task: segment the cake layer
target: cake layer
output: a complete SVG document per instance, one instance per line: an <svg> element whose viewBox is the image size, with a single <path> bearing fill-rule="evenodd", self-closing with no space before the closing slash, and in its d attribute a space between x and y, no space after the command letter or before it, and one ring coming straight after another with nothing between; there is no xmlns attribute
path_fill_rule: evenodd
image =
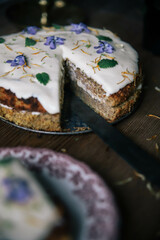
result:
<svg viewBox="0 0 160 240"><path fill-rule="evenodd" d="M61 131L61 124L60 117L60 113L55 114L41 113L37 114L36 112L22 111L18 111L12 108L8 108L7 106L0 105L0 116L20 126L37 130L52 131Z"/></svg>
<svg viewBox="0 0 160 240"><path fill-rule="evenodd" d="M71 86L76 95L82 99L85 103L109 122L113 122L120 119L120 118L129 113L132 111L135 104L139 96L141 91L138 89L137 88L133 95L128 98L127 100L122 103L118 105L113 107L108 105L105 103L91 97L91 95L89 94L80 87L78 86L76 81L71 81Z"/></svg>
<svg viewBox="0 0 160 240"><path fill-rule="evenodd" d="M18 99L15 94L10 91L0 87L0 100L1 104L8 106L8 107L16 109L17 111L21 111L24 110L29 111L45 113L46 111L36 98L32 97L31 97L27 99L23 99L25 98Z"/></svg>

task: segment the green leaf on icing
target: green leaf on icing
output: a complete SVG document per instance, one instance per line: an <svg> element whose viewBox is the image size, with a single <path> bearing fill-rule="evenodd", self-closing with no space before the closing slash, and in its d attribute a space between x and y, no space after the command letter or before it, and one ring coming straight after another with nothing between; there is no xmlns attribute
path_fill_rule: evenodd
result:
<svg viewBox="0 0 160 240"><path fill-rule="evenodd" d="M97 35L96 37L100 40L109 41L114 41L109 37L101 35Z"/></svg>
<svg viewBox="0 0 160 240"><path fill-rule="evenodd" d="M110 68L115 66L119 63L113 59L112 60L106 59L102 59L102 60L98 62L99 67L102 68Z"/></svg>
<svg viewBox="0 0 160 240"><path fill-rule="evenodd" d="M26 48L28 46L34 46L36 43L36 41L30 38L26 38L25 40L25 44Z"/></svg>
<svg viewBox="0 0 160 240"><path fill-rule="evenodd" d="M44 85L48 85L47 84L49 81L49 75L47 73L43 72L44 73L40 73L36 74L36 77L39 82Z"/></svg>
<svg viewBox="0 0 160 240"><path fill-rule="evenodd" d="M0 44L5 42L5 39L4 38L0 38Z"/></svg>
<svg viewBox="0 0 160 240"><path fill-rule="evenodd" d="M52 26L56 29L61 29L63 27L60 25L56 24L52 24Z"/></svg>
<svg viewBox="0 0 160 240"><path fill-rule="evenodd" d="M86 47L89 48L91 47L91 44L87 44Z"/></svg>

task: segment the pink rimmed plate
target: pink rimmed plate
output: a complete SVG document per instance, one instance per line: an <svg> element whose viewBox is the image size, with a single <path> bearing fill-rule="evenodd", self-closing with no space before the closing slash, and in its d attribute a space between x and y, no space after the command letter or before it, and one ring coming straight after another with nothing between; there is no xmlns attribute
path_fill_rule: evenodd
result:
<svg viewBox="0 0 160 240"><path fill-rule="evenodd" d="M59 153L46 149L22 147L18 147L16 148L0 148L0 160L8 157L12 157L21 160L25 166L35 170L42 180L48 185L51 192L55 191L67 208L70 213L72 221L73 232L74 240L118 240L119 217L114 198L110 190L104 183L101 178L94 173L88 166L80 162L65 154Z"/></svg>

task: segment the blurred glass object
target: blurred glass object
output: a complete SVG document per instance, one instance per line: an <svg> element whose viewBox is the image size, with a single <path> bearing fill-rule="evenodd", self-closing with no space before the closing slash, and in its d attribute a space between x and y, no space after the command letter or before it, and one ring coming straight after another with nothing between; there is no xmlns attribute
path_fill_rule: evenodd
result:
<svg viewBox="0 0 160 240"><path fill-rule="evenodd" d="M65 7L66 3L67 2L60 0L58 0L54 2L55 7L60 8Z"/></svg>
<svg viewBox="0 0 160 240"><path fill-rule="evenodd" d="M41 12L42 10L40 21L40 25L42 26L46 26L48 22L48 18L47 7L48 3L47 0L39 0L39 4L41 7Z"/></svg>
<svg viewBox="0 0 160 240"><path fill-rule="evenodd" d="M77 4L76 5L76 1L54 0L20 0L16 1L11 1L10 5L8 8L6 13L9 19L14 22L19 26L22 28L22 24L24 26L23 27L31 25L35 25L40 27L43 26L51 26L53 22L54 23L65 25L69 24L73 22L76 23L85 21L86 23L86 19L85 14L82 8Z"/></svg>
<svg viewBox="0 0 160 240"><path fill-rule="evenodd" d="M48 19L49 23L57 23L61 25L67 25L73 22L76 23L86 21L85 13L81 7L76 3L76 1L57 0L56 0L48 0L48 6L49 4L48 11Z"/></svg>

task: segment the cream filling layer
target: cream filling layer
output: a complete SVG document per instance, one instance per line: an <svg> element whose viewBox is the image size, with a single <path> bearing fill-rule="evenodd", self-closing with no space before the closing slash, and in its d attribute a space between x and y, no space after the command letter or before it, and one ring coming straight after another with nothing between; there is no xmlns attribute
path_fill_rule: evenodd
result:
<svg viewBox="0 0 160 240"><path fill-rule="evenodd" d="M4 108L13 110L13 108L6 105L0 103L0 106ZM31 112L32 115L40 115L42 113L38 112ZM28 111L21 110L20 112L25 113Z"/></svg>

